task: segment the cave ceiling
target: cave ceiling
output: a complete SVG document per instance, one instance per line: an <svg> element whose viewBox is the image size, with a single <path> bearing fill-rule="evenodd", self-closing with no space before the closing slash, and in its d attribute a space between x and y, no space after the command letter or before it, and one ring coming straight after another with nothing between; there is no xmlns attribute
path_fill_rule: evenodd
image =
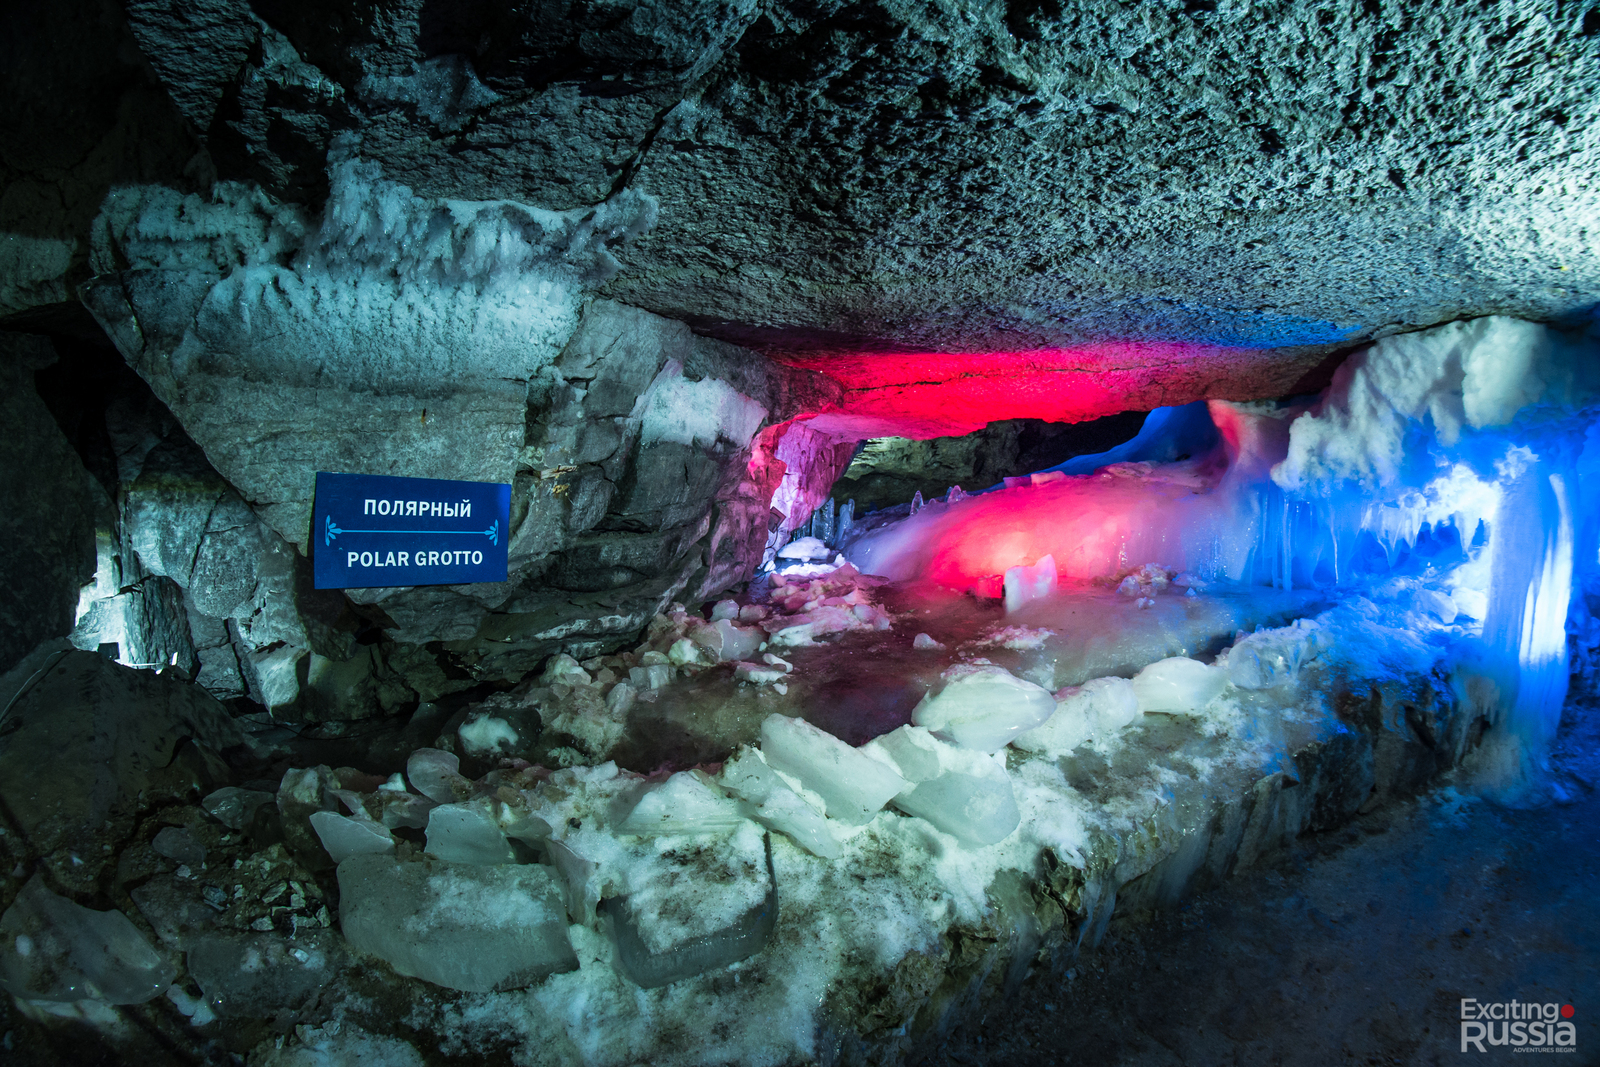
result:
<svg viewBox="0 0 1600 1067"><path fill-rule="evenodd" d="M85 276L90 224L104 190L134 180L199 190L215 178L255 181L273 197L317 211L329 195L330 156L359 156L423 197L512 201L561 212L600 204L627 189L653 198L657 211L598 294L687 323L698 332L836 374L870 399L860 424L916 424L928 384L983 377L970 357L1003 352L1021 392L957 399L979 415L1068 417L1210 396L1275 396L1315 385L1329 355L1376 336L1494 312L1556 323L1586 314L1598 294L1600 13L1575 3L1216 2L821 2L669 0L647 3L234 0L75 0L54 12L13 13L13 74L30 114L7 119L5 229L60 261L8 285L4 311L22 315L64 299ZM74 57L66 46L80 22L98 37ZM53 43L23 55L20 39Z"/></svg>

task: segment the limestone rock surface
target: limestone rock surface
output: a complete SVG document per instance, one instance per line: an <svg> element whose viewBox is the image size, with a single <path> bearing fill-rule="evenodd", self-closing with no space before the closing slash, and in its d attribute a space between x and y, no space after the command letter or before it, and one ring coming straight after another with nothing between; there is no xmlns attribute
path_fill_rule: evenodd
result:
<svg viewBox="0 0 1600 1067"><path fill-rule="evenodd" d="M240 729L216 700L182 680L124 667L94 653L71 650L45 660L46 669L17 698L6 717L4 736L0 736L0 797L31 849L74 877L91 879L103 859L98 847L109 826L131 817L143 791L155 785L159 772L172 763L183 741L191 738L217 753L244 743ZM14 679L19 688L27 678Z"/></svg>

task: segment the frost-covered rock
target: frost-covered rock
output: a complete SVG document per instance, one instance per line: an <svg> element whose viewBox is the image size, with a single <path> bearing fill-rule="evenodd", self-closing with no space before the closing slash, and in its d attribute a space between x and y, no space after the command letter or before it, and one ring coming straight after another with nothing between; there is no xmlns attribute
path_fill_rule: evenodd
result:
<svg viewBox="0 0 1600 1067"><path fill-rule="evenodd" d="M339 864L340 928L353 948L382 958L399 973L470 993L521 988L549 974L575 969L578 962L569 942L563 894L551 869L536 865L470 866L428 862L400 863L383 856L355 856Z"/></svg>
<svg viewBox="0 0 1600 1067"><path fill-rule="evenodd" d="M1055 701L1049 691L1036 684L1017 678L1001 668L989 668L957 675L938 695L925 699L913 712L913 722L961 746L987 752L998 751L1020 734L1045 722L1055 712Z"/></svg>
<svg viewBox="0 0 1600 1067"><path fill-rule="evenodd" d="M330 811L316 811L309 816L309 820L324 848L336 865L352 855L373 854L393 854L395 843L393 836L385 825L366 818L352 818Z"/></svg>
<svg viewBox="0 0 1600 1067"><path fill-rule="evenodd" d="M636 691L643 692L662 688L671 682L673 675L673 670L669 662L631 667L629 673L629 682Z"/></svg>
<svg viewBox="0 0 1600 1067"><path fill-rule="evenodd" d="M826 559L834 553L819 538L807 536L795 539L777 552L778 559L808 561Z"/></svg>
<svg viewBox="0 0 1600 1067"><path fill-rule="evenodd" d="M571 656L565 653L559 653L551 657L539 679L539 685L546 686L557 684L578 685L589 685L593 680L591 675Z"/></svg>
<svg viewBox="0 0 1600 1067"><path fill-rule="evenodd" d="M0 920L0 988L20 998L49 1001L99 1000L112 1004L138 1004L158 996L174 978L174 970L127 917L117 911L93 911L51 892L38 874L25 885Z"/></svg>
<svg viewBox="0 0 1600 1067"><path fill-rule="evenodd" d="M506 719L486 713L468 717L458 728L457 735L465 751L470 755L480 758L496 756L512 751L521 739L520 733Z"/></svg>
<svg viewBox="0 0 1600 1067"><path fill-rule="evenodd" d="M1162 712L1172 714L1193 714L1222 693L1230 682L1226 670L1185 657L1171 657L1149 665L1139 672L1132 681L1140 712Z"/></svg>
<svg viewBox="0 0 1600 1067"><path fill-rule="evenodd" d="M637 797L630 797L621 805L625 812L616 823L617 833L645 835L715 833L736 829L747 821L737 803L724 795L701 774L692 771L675 773L659 783L643 787Z"/></svg>
<svg viewBox="0 0 1600 1067"><path fill-rule="evenodd" d="M1079 687L1069 687L1058 693L1056 711L1044 724L1021 734L1011 743L1022 751L1045 753L1052 756L1064 755L1085 742L1111 737L1140 716L1137 692L1129 680L1115 677L1091 679Z"/></svg>
<svg viewBox="0 0 1600 1067"><path fill-rule="evenodd" d="M770 844L751 831L740 835L747 856L752 844L764 852L765 870L747 862L741 865L739 884L728 886L653 883L625 898L610 898L600 905L609 918L618 969L642 988L656 988L742 960L760 951L773 931L778 917L778 891ZM760 898L741 911L738 906L747 900L752 890L764 890Z"/></svg>
<svg viewBox="0 0 1600 1067"><path fill-rule="evenodd" d="M823 798L827 815L854 826L866 823L909 784L896 770L858 751L832 735L804 721L774 714L762 722L760 737L761 753L770 767L796 778L807 788Z"/></svg>
<svg viewBox="0 0 1600 1067"><path fill-rule="evenodd" d="M489 811L485 802L438 805L429 812L427 827L427 852L443 861L456 864L489 865L515 862L516 857L499 823Z"/></svg>

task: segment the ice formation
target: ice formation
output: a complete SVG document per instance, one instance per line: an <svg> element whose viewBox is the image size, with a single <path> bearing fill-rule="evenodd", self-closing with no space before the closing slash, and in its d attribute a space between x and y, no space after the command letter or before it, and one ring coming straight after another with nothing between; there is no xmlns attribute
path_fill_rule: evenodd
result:
<svg viewBox="0 0 1600 1067"><path fill-rule="evenodd" d="M571 969L577 964L568 940L565 902L550 868L537 865L462 865L396 861L388 856L360 855L345 859L338 868L341 931L354 948L384 958L397 972L469 992L519 988L553 972Z"/></svg>
<svg viewBox="0 0 1600 1067"><path fill-rule="evenodd" d="M916 709L912 721L938 736L963 747L992 753L1003 748L1019 734L1043 724L1055 712L1055 703L1049 692L1036 684L1016 677L1002 668L961 669L941 691Z"/></svg>
<svg viewBox="0 0 1600 1067"><path fill-rule="evenodd" d="M1593 336L1572 336L1519 320L1490 317L1384 339L1346 360L1321 399L1273 405L1219 402L1157 411L1129 444L969 498L932 503L910 518L868 531L847 546L849 559L864 571L1005 599L1008 611L1042 619L1050 570L1062 581L1110 580L1140 608L1160 608L1165 586L1180 579L1186 588L1302 590L1334 597L1403 591L1413 608L1447 624L1467 618L1471 631L1456 642L1455 667L1488 682L1485 713L1536 762L1553 733L1566 688L1568 610L1584 612L1571 591L1597 574L1600 440L1591 429L1600 395L1600 365ZM1264 688L1292 675L1316 647L1315 635L1303 630L1242 641L1223 669L1240 688ZM1161 669L1187 672L1202 705L1201 665ZM1145 701L1156 700L1154 680L1147 678Z"/></svg>

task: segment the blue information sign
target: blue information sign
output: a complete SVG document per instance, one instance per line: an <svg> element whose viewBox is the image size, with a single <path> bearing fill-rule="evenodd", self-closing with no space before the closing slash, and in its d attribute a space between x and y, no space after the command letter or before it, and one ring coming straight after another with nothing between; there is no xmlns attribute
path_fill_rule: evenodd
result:
<svg viewBox="0 0 1600 1067"><path fill-rule="evenodd" d="M511 487L505 484L319 472L316 476L313 533L314 585L318 589L462 584L505 581L507 576L507 541Z"/></svg>

